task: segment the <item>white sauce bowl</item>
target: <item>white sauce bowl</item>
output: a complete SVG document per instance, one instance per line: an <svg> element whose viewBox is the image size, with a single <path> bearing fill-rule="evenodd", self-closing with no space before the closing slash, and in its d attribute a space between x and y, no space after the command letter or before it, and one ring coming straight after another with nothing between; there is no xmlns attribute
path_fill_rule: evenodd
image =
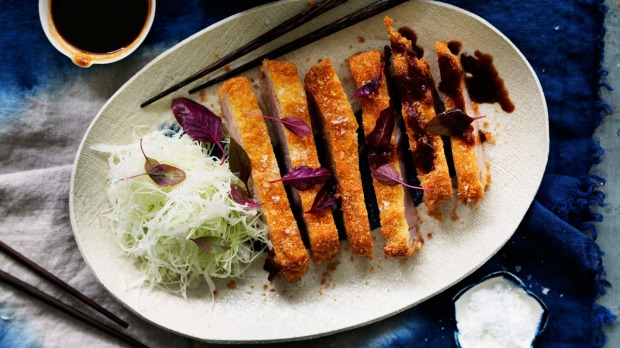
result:
<svg viewBox="0 0 620 348"><path fill-rule="evenodd" d="M69 58L77 65L84 68L89 67L93 64L106 64L118 61L126 57L136 50L145 39L152 25L155 16L156 0L149 0L149 10L146 22L140 33L132 42L121 49L108 53L91 53L80 49L67 42L58 31L52 18L51 4L52 0L39 0L39 15L42 27L48 39L56 49Z"/></svg>

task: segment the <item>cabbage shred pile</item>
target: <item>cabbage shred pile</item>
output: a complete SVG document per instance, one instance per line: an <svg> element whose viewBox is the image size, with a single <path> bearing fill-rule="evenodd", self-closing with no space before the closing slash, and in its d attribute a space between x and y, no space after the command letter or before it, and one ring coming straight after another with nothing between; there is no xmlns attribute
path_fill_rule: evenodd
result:
<svg viewBox="0 0 620 348"><path fill-rule="evenodd" d="M160 285L172 292L186 296L188 288L195 288L206 281L212 293L215 289L211 278L242 277L245 270L261 250L255 250L255 245L268 245L267 229L257 210L242 207L230 198L230 182L242 184L230 170L227 161L220 166L220 158L212 156L214 145L195 141L182 133L172 134L157 130L142 137L145 154L160 162L182 169L187 176L184 182L171 187L160 187L146 175L125 179L144 172L145 159L140 150L138 138L133 144L122 146L94 145L93 150L110 153L109 162L111 175L108 193L111 206L108 216L111 220L115 237L122 249L136 260L143 274L143 280L153 286ZM229 243L230 247L219 253L205 253L191 239L205 236L218 237Z"/></svg>

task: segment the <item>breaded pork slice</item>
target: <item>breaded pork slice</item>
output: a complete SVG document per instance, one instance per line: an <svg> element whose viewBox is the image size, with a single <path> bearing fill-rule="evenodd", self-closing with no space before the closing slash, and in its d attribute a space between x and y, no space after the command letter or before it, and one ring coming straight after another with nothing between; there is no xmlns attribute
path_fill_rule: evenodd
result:
<svg viewBox="0 0 620 348"><path fill-rule="evenodd" d="M442 204L453 196L452 182L450 177L441 136L429 133L425 129L425 125L436 116L433 97L434 83L428 63L425 59L416 57L412 42L392 27L392 19L386 16L384 21L388 30L392 51L392 57L397 87L400 93L402 102L402 114L404 119L414 164L422 187L431 188L432 190L424 192L424 201L428 208L429 215L439 218L441 217L439 209Z"/></svg>
<svg viewBox="0 0 620 348"><path fill-rule="evenodd" d="M264 60L261 69L261 89L265 104L268 106L271 116L278 118L295 117L310 125L311 123L305 91L298 74L297 66L292 62ZM339 251L340 245L338 233L331 209L327 209L317 214L303 214L303 218L309 238L312 258L316 262L322 262L330 259ZM275 121L275 128L285 164L288 171L296 167L305 166L315 169L321 167L318 157L313 135L299 136L285 128L281 123ZM303 192L291 187L291 189L295 202L304 212L310 210L321 185L315 185Z"/></svg>
<svg viewBox="0 0 620 348"><path fill-rule="evenodd" d="M398 257L410 256L422 247L423 241L418 231L417 218L417 211L406 187L399 185L391 186L383 184L373 177L373 184L380 212L381 232L386 241L384 252L387 256ZM372 132L382 111L390 107L390 99L386 79L383 75L378 89L367 96L360 97L362 112L362 120L365 137ZM381 53L376 50L361 52L350 57L348 61L350 70L358 88L366 84L381 73L383 57ZM402 169L399 153L400 131L396 126L391 136L391 147L381 155L385 157L386 162L396 169L403 178L407 177Z"/></svg>
<svg viewBox="0 0 620 348"><path fill-rule="evenodd" d="M451 141L452 153L458 184L458 197L460 202L464 204L476 204L483 196L490 182L490 175L479 133L477 122L474 120L462 136L450 136ZM468 93L465 81L465 74L459 58L452 53L445 42L436 42L435 45L441 76L440 90L444 95L445 110L458 109L473 117L476 113Z"/></svg>
<svg viewBox="0 0 620 348"><path fill-rule="evenodd" d="M373 245L368 216L365 205L364 196L359 166L358 142L356 133L358 126L353 111L336 73L329 59L325 59L313 66L305 76L304 82L310 97L316 105L318 114L317 123L323 134L328 150L332 169L337 179L346 235L353 254L372 258Z"/></svg>
<svg viewBox="0 0 620 348"><path fill-rule="evenodd" d="M230 130L231 135L246 151L251 161L252 167L252 176L255 198L262 204L263 216L269 227L270 239L273 245L274 261L281 267L279 272L289 280L299 279L305 274L308 264L308 254L305 248L296 222L292 213L284 186L281 182L269 183L280 178L280 173L264 119L255 115L262 114L257 100L251 88L250 81L245 77L235 77L222 84L218 90L219 100L221 108Z"/></svg>

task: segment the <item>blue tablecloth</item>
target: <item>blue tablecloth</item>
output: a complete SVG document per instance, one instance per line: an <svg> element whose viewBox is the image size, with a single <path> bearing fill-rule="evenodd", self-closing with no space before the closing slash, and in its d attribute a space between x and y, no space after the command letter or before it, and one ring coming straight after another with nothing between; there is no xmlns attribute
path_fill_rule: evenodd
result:
<svg viewBox="0 0 620 348"><path fill-rule="evenodd" d="M599 89L605 86L605 71L601 69L605 8L603 0L503 0L491 2L472 0L447 0L452 4L478 14L502 31L526 56L540 79L549 108L551 144L546 174L536 198L515 235L501 251L471 276L440 295L404 313L364 328L305 342L308 347L328 344L362 346L412 346L449 347L454 345L451 298L462 287L493 271L508 270L520 276L530 288L544 300L550 309L550 321L537 345L542 347L601 347L606 340L600 326L613 323L615 316L595 302L608 285L602 263L602 252L596 244L596 223L603 219L589 208L604 204L603 178L590 174L591 167L600 162L603 152L591 136L609 107L599 96ZM80 140L98 109L125 81L158 54L190 35L223 18L268 1L220 2L191 0L182 3L162 0L157 2L157 16L147 40L134 55L118 63L84 70L75 67L49 44L41 29L36 5L32 2L0 1L1 52L0 59L0 238L28 255L69 282L75 280L85 292L99 301L111 300L84 265L69 227L68 194L71 166ZM0 347L50 347L86 344L101 347L117 343L0 284ZM132 330L140 332L144 341L157 346L190 347L192 342L145 323L136 317L130 317ZM1 262L1 268L12 273L22 273L22 269L10 262ZM26 280L45 288L40 280L23 272ZM113 302L112 311L121 312L121 306ZM77 330L84 333L66 335Z"/></svg>

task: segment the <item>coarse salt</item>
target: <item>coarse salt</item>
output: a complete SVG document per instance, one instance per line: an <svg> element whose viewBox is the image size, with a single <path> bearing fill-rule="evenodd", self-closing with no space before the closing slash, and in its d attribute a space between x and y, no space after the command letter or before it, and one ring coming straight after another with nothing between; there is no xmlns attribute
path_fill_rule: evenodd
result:
<svg viewBox="0 0 620 348"><path fill-rule="evenodd" d="M538 301L529 295L525 290L502 277L498 276L489 279L473 287L461 295L455 303L455 312L457 324L459 342L462 348L473 347L481 348L492 347L504 347L508 348L525 347L530 347L536 336L544 310Z"/></svg>

